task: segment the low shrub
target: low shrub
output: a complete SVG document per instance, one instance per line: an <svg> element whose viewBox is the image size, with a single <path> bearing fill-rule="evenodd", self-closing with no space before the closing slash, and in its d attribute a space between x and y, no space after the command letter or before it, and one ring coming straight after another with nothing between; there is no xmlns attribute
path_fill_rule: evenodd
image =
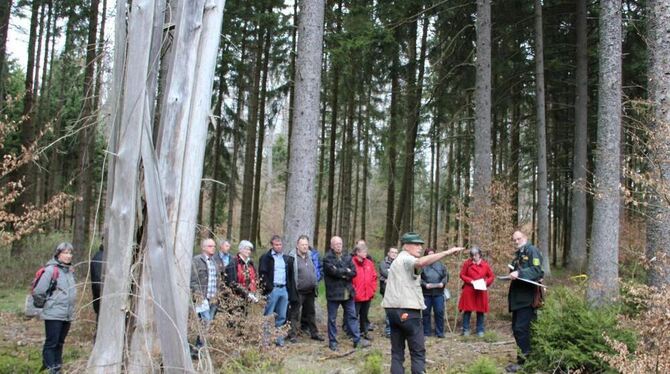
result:
<svg viewBox="0 0 670 374"><path fill-rule="evenodd" d="M497 374L499 371L496 366L496 363L491 359L487 357L479 357L476 361L466 368L465 373L468 374Z"/></svg>
<svg viewBox="0 0 670 374"><path fill-rule="evenodd" d="M582 292L577 292L573 289L558 287L548 295L544 308L539 313L537 321L533 324L532 343L532 351L527 364L529 369L544 370L554 372L567 372L571 370L580 369L586 372L603 372L611 369L609 365L598 355L602 353L611 354L615 352L607 343L605 333L611 338L623 343L633 351L636 344L636 337L632 330L628 330L619 326L617 322L619 307L593 309L588 306Z"/></svg>
<svg viewBox="0 0 670 374"><path fill-rule="evenodd" d="M363 372L370 374L382 374L382 359L383 361L382 353L378 350L374 350L366 355Z"/></svg>

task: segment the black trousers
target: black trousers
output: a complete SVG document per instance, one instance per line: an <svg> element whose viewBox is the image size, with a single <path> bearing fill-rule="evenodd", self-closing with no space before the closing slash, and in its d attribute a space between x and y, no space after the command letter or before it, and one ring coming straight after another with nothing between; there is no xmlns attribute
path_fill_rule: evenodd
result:
<svg viewBox="0 0 670 374"><path fill-rule="evenodd" d="M45 340L43 348L43 366L51 372L58 372L62 366L62 361L63 345L70 328L71 323L69 321L53 320L45 320Z"/></svg>
<svg viewBox="0 0 670 374"><path fill-rule="evenodd" d="M537 318L536 309L529 306L513 311L512 314L512 327L513 333L516 343L522 353L518 358L519 363L522 364L530 352L531 348L530 334L532 322Z"/></svg>
<svg viewBox="0 0 670 374"><path fill-rule="evenodd" d="M390 323L391 331L391 343L392 355L391 374L404 374L404 369L403 365L404 361L405 344L406 342L410 352L411 362L411 373L416 374L425 373L425 367L426 354L425 345L425 338L423 332L423 323L421 310L397 308L386 308L386 313Z"/></svg>
<svg viewBox="0 0 670 374"><path fill-rule="evenodd" d="M289 335L291 337L295 337L297 333L298 324L301 323L302 329L309 332L310 336L314 336L318 335L318 331L315 320L316 319L315 308L315 300L316 296L315 291L303 293L298 291L298 300L291 301L289 308L289 320L291 324Z"/></svg>
<svg viewBox="0 0 670 374"><path fill-rule="evenodd" d="M361 335L367 335L369 323L369 319L368 318L371 301L367 301L365 302L356 302L355 305L356 313L359 319L360 325L359 330Z"/></svg>

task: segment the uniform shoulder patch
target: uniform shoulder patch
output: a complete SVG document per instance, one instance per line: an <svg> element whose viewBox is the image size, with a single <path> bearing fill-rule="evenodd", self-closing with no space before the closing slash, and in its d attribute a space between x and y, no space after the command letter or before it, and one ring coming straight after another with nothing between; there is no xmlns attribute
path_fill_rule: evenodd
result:
<svg viewBox="0 0 670 374"><path fill-rule="evenodd" d="M533 258L533 265L536 266L540 266L540 259L538 258Z"/></svg>

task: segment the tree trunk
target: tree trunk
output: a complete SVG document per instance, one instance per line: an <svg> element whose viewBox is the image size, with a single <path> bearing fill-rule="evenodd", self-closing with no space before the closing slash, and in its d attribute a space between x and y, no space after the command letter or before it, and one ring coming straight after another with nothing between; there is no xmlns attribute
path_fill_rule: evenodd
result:
<svg viewBox="0 0 670 374"><path fill-rule="evenodd" d="M298 15L298 1L294 1L293 6L293 15L292 19L293 23L291 31L291 53L289 67L289 94L288 129L288 135L287 144L290 144L293 130L293 118L295 98L295 73L296 53L297 37ZM291 160L290 145L287 149L287 165ZM285 187L287 188L288 178L287 178ZM316 240L315 236L314 240Z"/></svg>
<svg viewBox="0 0 670 374"><path fill-rule="evenodd" d="M322 62L323 29L325 4L323 0L303 0L300 4L300 14L298 30L298 38L296 68L294 126L290 144L292 156L289 165L289 178L285 206L284 233L286 243L296 243L299 235L313 232L314 228L316 190L317 154L318 148L314 146L318 140L319 130L320 78Z"/></svg>
<svg viewBox="0 0 670 374"><path fill-rule="evenodd" d="M551 275L549 251L549 208L547 180L547 160L545 94L544 74L542 6L542 0L535 0L535 63L536 83L535 87L536 101L536 129L537 163L538 167L537 180L538 208L537 206L538 240L537 244L543 257L543 261L542 265L546 278Z"/></svg>
<svg viewBox="0 0 670 374"><path fill-rule="evenodd" d="M403 232L411 230L412 228L413 192L415 155L420 117L421 104L424 69L426 57L426 45L429 22L429 18L425 16L422 32L419 60L419 66L417 67L416 45L417 25L418 20L414 21L411 27L408 46L409 52L409 60L407 90L409 99L407 123L407 132L405 142L405 157L403 177L403 182L399 196L395 219L396 226ZM418 78L415 76L418 69Z"/></svg>
<svg viewBox="0 0 670 374"><path fill-rule="evenodd" d="M257 24L256 35L257 33L256 43L255 64L249 110L249 119L246 126L244 166L244 172L242 184L244 188L242 192L242 198L240 216L240 239L252 240L253 231L252 218L253 196L254 186L253 186L255 166L255 154L256 146L259 96L263 59L263 28Z"/></svg>
<svg viewBox="0 0 670 374"><path fill-rule="evenodd" d="M586 0L577 0L576 25L577 40L576 45L576 75L574 153L572 190L570 244L568 255L568 267L572 272L581 273L586 270L587 258L587 210L586 195L587 173L588 117L588 76L587 11Z"/></svg>
<svg viewBox="0 0 670 374"><path fill-rule="evenodd" d="M355 107L355 98L357 90L356 80L355 63L351 63L351 67L347 91L349 92L347 103L347 117L345 123L344 139L342 146L342 164L341 168L342 176L340 194L342 201L340 219L340 235L345 246L354 241L351 237L352 187L353 182L352 177L353 153L353 134Z"/></svg>
<svg viewBox="0 0 670 374"><path fill-rule="evenodd" d="M95 149L94 144L97 127L97 118L94 95L97 37L99 0L92 0L90 4L88 36L87 42L83 90L84 98L82 113L82 129L79 133L78 170L76 185L78 198L75 202L75 218L73 234L73 245L75 249L82 250L87 246L90 221L90 216L92 201L93 166L92 168L93 153Z"/></svg>
<svg viewBox="0 0 670 374"><path fill-rule="evenodd" d="M262 173L263 150L265 134L265 107L267 92L268 69L271 37L271 30L266 28L265 33L262 72L258 120L258 133L256 149L256 159L253 188L252 228L250 240L260 240L260 189Z"/></svg>
<svg viewBox="0 0 670 374"><path fill-rule="evenodd" d="M232 241L232 234L234 207L234 203L237 197L237 181L238 175L237 166L241 132L243 127L242 122L242 111L245 101L245 82L244 75L245 71L243 63L240 63L240 70L237 79L237 90L236 107L233 137L233 153L230 161L229 176L230 174L228 201L227 222L226 237ZM240 61L245 61L247 49L247 24L244 22L243 26L242 47L241 45Z"/></svg>
<svg viewBox="0 0 670 374"><path fill-rule="evenodd" d="M27 148L35 140L34 107L34 89L33 85L34 81L35 59L35 46L37 35L38 17L40 9L40 1L36 0L32 2L30 27L28 43L28 55L24 85L25 91L23 99L22 121L20 127L19 136L20 144ZM26 207L32 205L35 199L35 187L36 175L35 168L31 161L19 168L16 172L21 179L24 189L14 203L12 209L14 214L21 217L26 211ZM12 243L11 253L12 257L21 255L26 244L24 240L17 240Z"/></svg>
<svg viewBox="0 0 670 374"><path fill-rule="evenodd" d="M670 21L670 4L666 1L653 0L649 4L650 27L649 31L650 51L651 56L649 77L650 89L650 97L653 108L653 120L651 125L650 156L654 166L652 177L657 185L651 187L652 191L647 218L647 240L646 255L651 264L649 274L648 283L659 288L670 284L670 208L668 200L667 189L670 184L670 162L667 157L670 152L670 103L667 99L670 94L670 77L667 73L670 69L670 36L667 31L667 26Z"/></svg>
<svg viewBox="0 0 670 374"><path fill-rule="evenodd" d="M9 22L11 15L11 9L13 0L6 0L0 3L0 112L3 110L6 91L5 87L6 77L6 50Z"/></svg>
<svg viewBox="0 0 670 374"><path fill-rule="evenodd" d="M390 74L391 86L390 119L387 144L388 148L387 154L388 160L387 191L386 189L387 202L385 218L384 245L385 249L397 245L398 237L398 229L395 225L395 220L394 216L395 208L395 184L397 155L396 144L396 140L399 127L400 85L399 78L400 63L399 58L399 48L396 44L392 57L392 62ZM395 37L396 43L400 43L399 36L399 32L396 28Z"/></svg>
<svg viewBox="0 0 670 374"><path fill-rule="evenodd" d="M474 156L473 203L473 213L475 218L472 222L470 239L470 243L488 246L492 239L488 222L480 219L487 216L491 205L490 192L492 167L491 144L491 6L490 0L477 0L476 33L477 31L476 62L475 111Z"/></svg>
<svg viewBox="0 0 670 374"><path fill-rule="evenodd" d="M335 153L337 130L338 105L340 74L340 63L334 59L331 59L332 67L333 71L332 75L331 100L331 120L329 144L329 169L327 195L326 228L326 243L329 243L330 238L334 235L333 226L334 222L334 217L335 193L334 195L335 181L336 155ZM342 21L341 17L343 4L341 0L338 0L338 10L336 18L336 34L340 34L342 30Z"/></svg>
<svg viewBox="0 0 670 374"><path fill-rule="evenodd" d="M620 0L613 0L600 3L599 89L598 104L598 128L594 183L595 189L593 219L591 238L591 249L588 267L589 281L587 291L587 298L592 305L610 304L618 297L619 291L618 265L619 243L619 216L620 198L619 194L620 174L620 146L622 113L621 109L622 91L622 21Z"/></svg>
<svg viewBox="0 0 670 374"><path fill-rule="evenodd" d="M144 102L145 88L143 84L147 77L151 34L145 32L146 25L152 22L154 15L154 8L148 0L134 2L134 8L128 9L127 34L132 36L127 42L127 55L129 63L136 62L126 69L125 62L120 66L114 66L116 75L113 82L127 82L127 85L119 85L119 91L115 91L120 101L121 116L118 134L123 134L123 138L119 138L113 168L110 167L110 185L113 192L107 203L107 213L106 254L107 258L105 284L101 301L99 325L96 334L96 341L88 363L88 370L101 373L120 372L123 364L125 321L129 309L130 271L133 253L137 207L139 168L142 127L136 125L144 120L142 110L130 110L135 104ZM117 14L126 14L126 2L117 2ZM126 27L123 17L117 17L117 37L119 27ZM116 39L117 45L124 44L121 39ZM117 140L112 136L110 147ZM122 108L130 108L126 112Z"/></svg>

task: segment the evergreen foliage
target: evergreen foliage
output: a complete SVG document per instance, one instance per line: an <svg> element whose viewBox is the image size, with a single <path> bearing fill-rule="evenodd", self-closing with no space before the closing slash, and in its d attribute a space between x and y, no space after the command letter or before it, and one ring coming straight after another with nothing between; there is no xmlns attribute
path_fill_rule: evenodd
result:
<svg viewBox="0 0 670 374"><path fill-rule="evenodd" d="M593 309L587 304L582 293L578 293L571 289L563 287L555 287L548 295L544 308L539 312L537 321L533 324L532 343L533 349L527 366L532 369L554 371L558 368L560 372L578 369L582 369L588 372L607 372L609 367L597 354L602 353L612 354L614 349L605 341L605 333L609 337L627 345L630 351L634 351L636 344L636 337L634 332L618 326L617 320L619 308L615 306L605 308Z"/></svg>

